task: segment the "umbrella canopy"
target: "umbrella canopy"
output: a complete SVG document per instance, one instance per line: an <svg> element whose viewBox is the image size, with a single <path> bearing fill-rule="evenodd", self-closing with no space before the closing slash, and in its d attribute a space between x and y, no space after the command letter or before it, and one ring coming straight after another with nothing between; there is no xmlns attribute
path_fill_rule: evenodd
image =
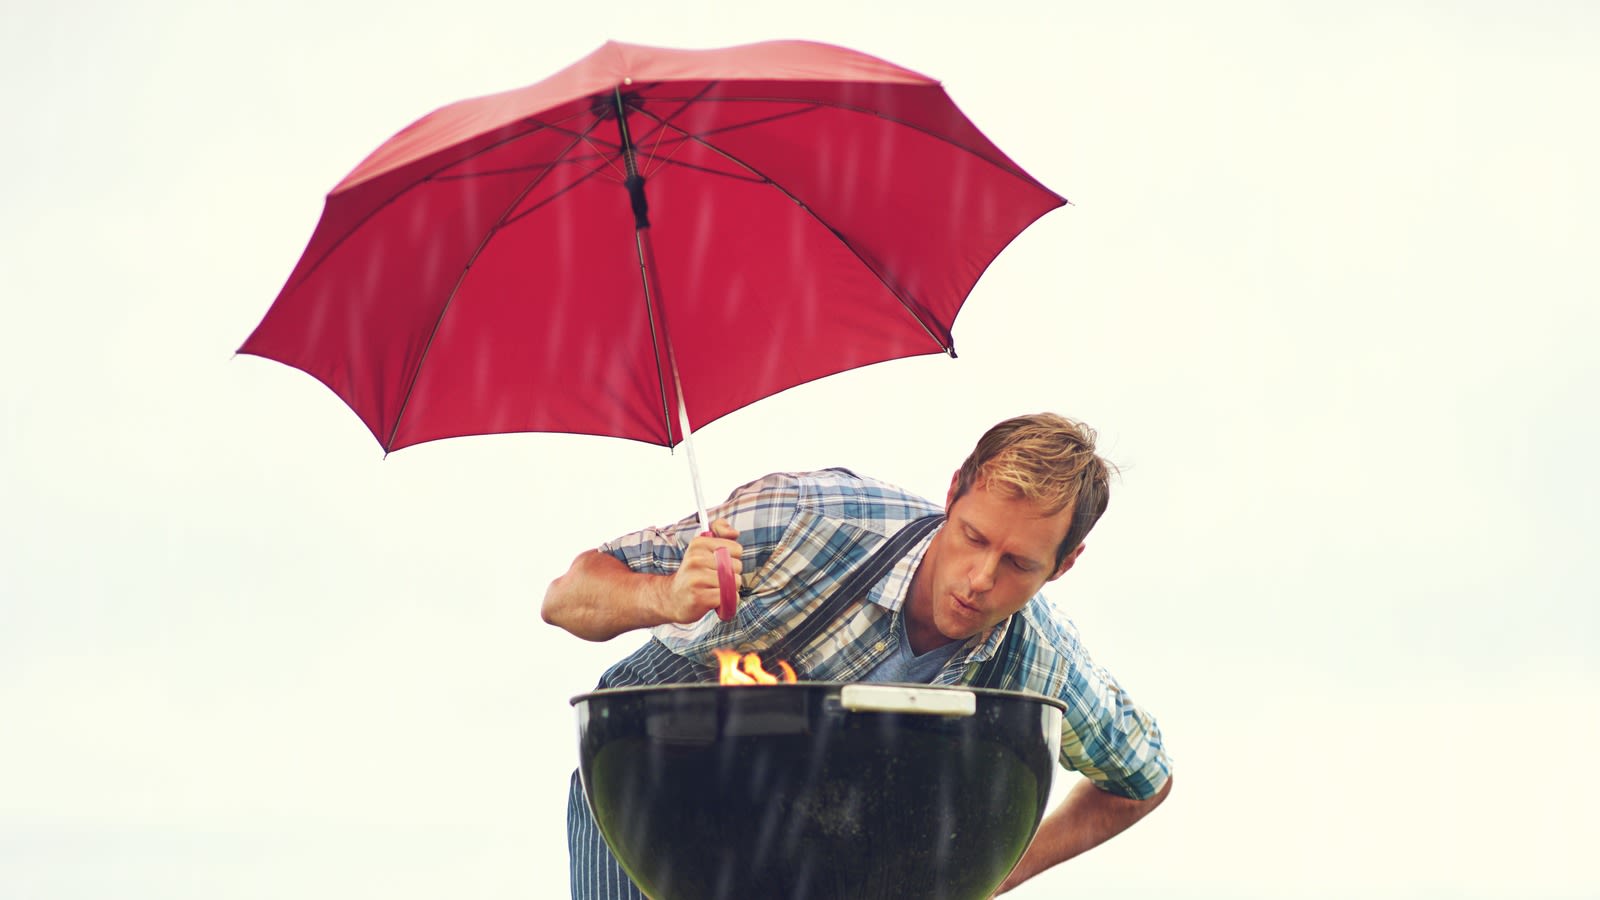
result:
<svg viewBox="0 0 1600 900"><path fill-rule="evenodd" d="M978 131L934 80L861 53L822 44L784 41L697 52L611 43L536 85L450 105L425 116L383 144L332 190L309 245L272 306L239 351L278 360L320 379L350 406L387 450L467 434L544 431L609 435L672 447L685 437L678 409L694 429L767 395L849 368L917 354L954 353L951 325L974 283L1003 248L1036 218L1066 201L1031 178Z"/></svg>

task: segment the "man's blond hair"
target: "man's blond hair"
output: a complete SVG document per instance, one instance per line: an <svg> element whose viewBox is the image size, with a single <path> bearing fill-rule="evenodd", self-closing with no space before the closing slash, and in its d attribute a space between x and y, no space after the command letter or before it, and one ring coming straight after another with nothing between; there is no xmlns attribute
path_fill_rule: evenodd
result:
<svg viewBox="0 0 1600 900"><path fill-rule="evenodd" d="M1057 554L1057 567L1078 546L1104 512L1109 502L1109 479L1112 467L1096 453L1096 432L1085 424L1048 412L1010 418L992 427L982 437L957 474L956 500L979 483L1009 496L1026 499L1041 506L1048 516L1073 508L1071 524Z"/></svg>

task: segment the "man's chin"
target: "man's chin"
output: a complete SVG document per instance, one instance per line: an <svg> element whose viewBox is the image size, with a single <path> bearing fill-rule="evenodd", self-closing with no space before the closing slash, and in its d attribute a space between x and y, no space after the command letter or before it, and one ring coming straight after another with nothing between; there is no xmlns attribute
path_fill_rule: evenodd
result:
<svg viewBox="0 0 1600 900"><path fill-rule="evenodd" d="M981 631L982 627L976 627L971 623L959 618L953 621L949 620L935 623L936 629L942 636L951 641L964 641Z"/></svg>

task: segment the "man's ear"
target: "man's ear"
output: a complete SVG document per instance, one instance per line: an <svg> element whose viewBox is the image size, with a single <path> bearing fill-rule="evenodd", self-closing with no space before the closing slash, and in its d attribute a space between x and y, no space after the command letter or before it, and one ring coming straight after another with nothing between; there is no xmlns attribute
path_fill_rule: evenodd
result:
<svg viewBox="0 0 1600 900"><path fill-rule="evenodd" d="M959 471L953 473L947 493L946 504L946 513L948 514L957 494L959 482Z"/></svg>
<svg viewBox="0 0 1600 900"><path fill-rule="evenodd" d="M1066 555L1058 569L1046 581L1053 581L1060 577L1075 564L1077 559L1085 549L1086 544L1081 543Z"/></svg>

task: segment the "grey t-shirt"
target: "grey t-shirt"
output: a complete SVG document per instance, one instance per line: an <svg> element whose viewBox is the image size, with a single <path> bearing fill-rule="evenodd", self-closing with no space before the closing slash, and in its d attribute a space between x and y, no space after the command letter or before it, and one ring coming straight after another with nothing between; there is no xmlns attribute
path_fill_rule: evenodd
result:
<svg viewBox="0 0 1600 900"><path fill-rule="evenodd" d="M920 655L914 654L908 640L906 628L900 623L897 646L887 658L861 677L861 681L927 684L932 682L945 665L963 645L963 641L951 641Z"/></svg>

